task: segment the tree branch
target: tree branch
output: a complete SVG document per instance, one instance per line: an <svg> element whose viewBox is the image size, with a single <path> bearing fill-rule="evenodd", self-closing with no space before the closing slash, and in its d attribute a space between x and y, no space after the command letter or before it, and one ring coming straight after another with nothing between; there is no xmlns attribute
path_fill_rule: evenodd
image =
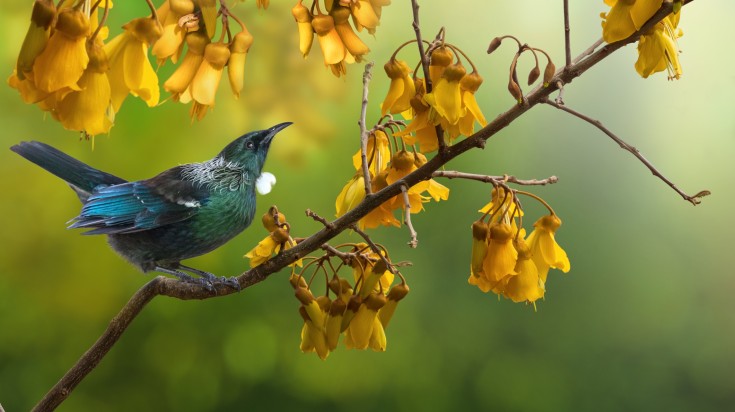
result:
<svg viewBox="0 0 735 412"><path fill-rule="evenodd" d="M408 193L408 189L406 185L402 185L401 189L403 197L404 207L404 222L409 230L410 236L410 240L408 244L410 248L416 248L418 245L417 233L414 228L412 224L411 217L411 207Z"/></svg>
<svg viewBox="0 0 735 412"><path fill-rule="evenodd" d="M389 199L399 194L403 185L410 187L421 181L428 179L439 169L452 159L469 150L483 146L486 141L536 105L545 102L550 94L557 90L557 80L566 85L617 50L635 41L672 11L673 5L667 1L641 29L626 39L607 45L592 53L585 52L571 65L557 71L548 87L539 86L526 95L524 105L515 105L497 117L476 133L452 146L448 147L415 171L365 199L353 209L328 224L316 233L300 242L296 246L277 255L264 263L241 274L237 278L241 291L264 280L270 275L280 270L317 249L346 229L354 228L357 221ZM234 288L221 284L216 284L211 289L165 277L157 277L142 287L121 310L98 340L44 397L33 410L40 411L52 410L65 400L76 386L98 364L120 337L127 327L149 301L158 295L166 296L184 300L220 297L237 292L239 288ZM417 0L411 0L414 5L414 23L419 37ZM685 6L694 0L684 0ZM422 42L419 38L419 48L423 49ZM422 54L422 62L426 62L426 56Z"/></svg>
<svg viewBox="0 0 735 412"><path fill-rule="evenodd" d="M570 35L569 12L569 0L563 0L564 25L565 39L565 67L571 66L571 54Z"/></svg>
<svg viewBox="0 0 735 412"><path fill-rule="evenodd" d="M585 115L567 107L547 99L542 102L581 119L593 125L612 139L623 149L631 153L647 167L651 171L653 175L659 178L679 194L681 197L695 205L701 203L701 198L710 194L708 190L703 190L692 196L687 194L681 190L671 181L658 171L656 167L642 155L637 148L629 144L613 133L599 121L591 118Z"/></svg>
<svg viewBox="0 0 735 412"><path fill-rule="evenodd" d="M536 179L524 180L511 175L495 176L484 175L467 173L455 171L436 171L432 173L432 177L444 177L450 179L457 179L455 178L474 180L495 185L502 183L512 183L520 185L538 185L543 186L549 184L553 184L558 182L558 178L555 176L551 176L545 179L539 180Z"/></svg>
<svg viewBox="0 0 735 412"><path fill-rule="evenodd" d="M369 134L366 124L366 118L368 102L369 83L372 77L372 73L371 71L374 65L374 62L368 62L365 66L363 76L363 88L361 112L359 121L361 150L362 169L364 180L364 187L366 196L372 193L371 181L367 156L367 149ZM376 149L374 145L374 152Z"/></svg>

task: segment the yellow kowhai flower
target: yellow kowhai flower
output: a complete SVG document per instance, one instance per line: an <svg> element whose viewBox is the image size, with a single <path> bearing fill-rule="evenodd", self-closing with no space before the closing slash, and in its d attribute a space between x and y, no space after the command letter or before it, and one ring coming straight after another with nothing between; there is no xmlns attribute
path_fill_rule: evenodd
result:
<svg viewBox="0 0 735 412"><path fill-rule="evenodd" d="M386 297L386 304L379 309L378 314L378 318L383 328L387 328L389 323L392 318L397 307L398 302L404 298L408 294L409 290L408 286L403 282L392 287L389 291Z"/></svg>
<svg viewBox="0 0 735 412"><path fill-rule="evenodd" d="M540 278L537 266L531 258L531 252L529 247L523 238L525 234L523 230L514 244L518 254L518 259L514 269L517 275L510 277L502 292L504 296L508 297L515 302L533 302L543 297L545 292L544 283Z"/></svg>
<svg viewBox="0 0 735 412"><path fill-rule="evenodd" d="M176 64L182 50L187 31L179 25L179 19L185 14L180 14L171 8L171 1L165 1L157 11L158 16L162 24L162 35L152 44L151 53L157 57L159 67L170 57L172 63ZM192 12L193 10L193 2L192 4Z"/></svg>
<svg viewBox="0 0 735 412"><path fill-rule="evenodd" d="M53 92L65 88L79 90L77 82L82 75L89 61L84 40L88 34L90 25L88 17L80 10L71 8L65 8L59 11L53 33L42 52L35 59L33 65L35 84L38 89L47 92Z"/></svg>
<svg viewBox="0 0 735 412"><path fill-rule="evenodd" d="M220 42L210 43L205 46L204 57L191 82L190 90L191 98L194 102L190 112L191 117L200 120L204 117L209 109L214 106L216 93L221 79L224 68L230 57L231 53L227 44Z"/></svg>
<svg viewBox="0 0 735 412"><path fill-rule="evenodd" d="M644 78L654 73L667 70L669 75L669 80L675 79L679 79L682 73L678 55L679 55L676 39L682 35L681 30L675 31L676 26L678 23L679 14L668 16L661 21L649 32L642 35L638 43L638 51L639 57L635 64L636 71Z"/></svg>
<svg viewBox="0 0 735 412"><path fill-rule="evenodd" d="M364 299L371 293L375 293L386 294L395 277L393 273L388 270L385 264L382 260L376 253L369 251L366 257L361 254L356 257L352 262L354 281L355 279L355 287L360 284L358 295ZM357 250L365 249L369 250L367 244L360 243L355 246ZM374 263L371 259L376 260Z"/></svg>
<svg viewBox="0 0 735 412"><path fill-rule="evenodd" d="M317 35L324 59L325 65L336 65L341 63L346 57L346 49L335 27L335 23L333 17L328 15L318 15L313 17L312 22L312 26Z"/></svg>
<svg viewBox="0 0 735 412"><path fill-rule="evenodd" d="M448 47L442 45L433 51L430 57L429 72L429 77L434 88L441 79L445 69L452 63L454 56Z"/></svg>
<svg viewBox="0 0 735 412"><path fill-rule="evenodd" d="M374 130L368 137L366 156L371 174L372 176L376 176L382 171L386 169L390 156L390 144L387 136L385 132L381 130ZM361 150L358 150L353 156L353 165L357 171L362 171L362 161Z"/></svg>
<svg viewBox="0 0 735 412"><path fill-rule="evenodd" d="M20 81L25 79L25 73L31 72L36 58L45 48L49 38L50 30L51 25L56 14L56 8L52 0L36 0L33 6L31 18L31 23L29 27L20 50L16 66L16 75Z"/></svg>
<svg viewBox="0 0 735 412"><path fill-rule="evenodd" d="M478 211L481 213L493 215L493 221L508 220L523 216L523 212L514 201L513 195L500 186L491 189L491 201Z"/></svg>
<svg viewBox="0 0 735 412"><path fill-rule="evenodd" d="M513 230L509 224L503 223L494 223L489 226L488 247L487 253L483 262L483 275L489 282L497 284L507 277L516 275L515 269L518 253L512 244Z"/></svg>
<svg viewBox="0 0 735 412"><path fill-rule="evenodd" d="M483 80L481 76L475 71L463 77L460 81L460 87L462 98L462 106L466 108L466 112L459 120L459 133L465 136L471 136L474 132L474 124L476 120L482 128L488 124L476 100L475 95Z"/></svg>
<svg viewBox="0 0 735 412"><path fill-rule="evenodd" d="M330 12L330 14L334 20L335 29L337 32L348 53L358 62L362 61L362 57L370 51L368 47L354 32L349 23L350 13L350 9L346 7L338 5L334 5Z"/></svg>
<svg viewBox="0 0 735 412"><path fill-rule="evenodd" d="M164 90L172 94L173 101L179 101L182 96L188 89L204 58L204 52L207 45L210 41L208 37L202 32L194 32L186 34L186 41L188 50L181 62L175 71L163 85ZM190 93L187 92L184 103L190 102Z"/></svg>
<svg viewBox="0 0 735 412"><path fill-rule="evenodd" d="M364 178L361 172L357 172L353 178L347 183L337 197L336 202L336 216L339 217L351 210L363 200L365 196L365 187Z"/></svg>
<svg viewBox="0 0 735 412"><path fill-rule="evenodd" d="M438 149L438 139L434 122L429 120L430 106L424 101L425 87L424 79L415 79L415 85L416 95L410 99L411 111L411 121L403 131L394 133L394 135L403 139L406 144L412 145L418 143L421 152L428 153Z"/></svg>
<svg viewBox="0 0 735 412"><path fill-rule="evenodd" d="M7 81L9 86L17 90L20 94L23 101L28 104L35 104L41 102L49 97L49 93L39 90L36 86L33 77L33 72L26 72L22 79L15 69Z"/></svg>
<svg viewBox="0 0 735 412"><path fill-rule="evenodd" d="M565 251L559 246L555 239L555 233L561 224L561 220L556 215L552 214L543 217L534 223L534 229L526 240L532 254L532 258L538 269L540 278L545 284L549 268L554 268L559 269L566 273L570 270L570 262Z"/></svg>
<svg viewBox="0 0 735 412"><path fill-rule="evenodd" d="M472 242L471 265L471 277L479 278L484 275L483 263L486 256L487 255L488 245L489 225L482 221L475 221L472 226Z"/></svg>
<svg viewBox="0 0 735 412"><path fill-rule="evenodd" d="M380 351L385 350L385 335L381 324L378 318L378 312L387 302L386 295L371 293L366 298L350 321L346 334L345 343L348 349L358 349L362 350L366 349L370 346L374 350ZM375 341L373 345L370 345L372 337ZM373 337L375 332L378 336Z"/></svg>
<svg viewBox="0 0 735 412"><path fill-rule="evenodd" d="M394 114L404 112L411 109L411 99L415 96L416 92L414 81L410 78L411 69L405 61L392 59L384 65L384 69L391 81L388 92L381 106L381 114L384 116L389 113Z"/></svg>
<svg viewBox="0 0 735 412"><path fill-rule="evenodd" d="M605 0L606 4L611 7L610 11L606 14L602 12L601 17L605 20L602 22L603 32L603 39L608 43L612 43L627 38L642 27L645 22L649 20L662 5L662 0Z"/></svg>
<svg viewBox="0 0 735 412"><path fill-rule="evenodd" d="M99 134L108 133L112 125L111 116L111 89L107 74L109 67L108 61L101 44L95 42L87 44L90 61L87 67L78 82L81 90L69 92L56 103L56 114L63 127L69 130L83 131L85 134L93 136Z"/></svg>
<svg viewBox="0 0 735 412"><path fill-rule="evenodd" d="M370 34L374 34L376 28L380 23L380 16L379 18L380 11L385 2L374 2L379 5L375 8L370 0L358 0L350 3L350 8L354 21L356 27L358 31L362 31L365 27Z"/></svg>
<svg viewBox="0 0 735 412"><path fill-rule="evenodd" d="M323 327L314 322L306 311L304 306L300 306L299 312L304 322L301 333L301 340L300 349L305 353L316 352L319 358L323 360L327 358L330 352L329 348L327 344L326 337Z"/></svg>
<svg viewBox="0 0 735 412"><path fill-rule="evenodd" d="M299 0L297 4L292 9L292 14L297 22L299 37L299 48L304 58L306 58L310 50L313 43L314 31L312 24L312 16L308 9L302 4L302 0Z"/></svg>
<svg viewBox="0 0 735 412"><path fill-rule="evenodd" d="M110 64L110 70L108 74L111 88L111 98L113 109L117 113L128 94L139 97L150 107L156 106L159 102L160 94L158 83L158 78L149 61L147 55L149 45L155 42L161 36L161 29L154 18L137 18L123 26L124 32L112 39L104 48Z"/></svg>
<svg viewBox="0 0 735 412"><path fill-rule="evenodd" d="M434 110L440 119L435 119L434 123L439 124L441 119L445 120L449 125L456 125L461 117L465 115L465 109L462 104L462 96L460 88L460 80L465 76L466 72L465 68L460 64L453 64L446 67L437 83L435 83L432 92L425 94L424 99Z"/></svg>
<svg viewBox="0 0 735 412"><path fill-rule="evenodd" d="M254 268L264 263L271 258L271 256L279 253L283 250L287 250L294 246L295 243L286 230L279 228L272 232L265 238L258 243L255 247L243 256L250 259L250 266ZM302 264L301 260L299 260L290 266L296 265L301 266Z"/></svg>
<svg viewBox="0 0 735 412"><path fill-rule="evenodd" d="M394 199L397 197L393 197L371 211L358 222L360 229L370 228L374 228L382 225L400 227L400 221L395 218L393 211ZM379 191L388 185L386 181L388 171L387 169L382 171L371 181L373 194Z"/></svg>
<svg viewBox="0 0 735 412"><path fill-rule="evenodd" d="M243 25L242 31L235 35L230 44L230 57L227 64L228 76L233 93L237 100L243 87L245 65L247 54L253 42L253 37Z"/></svg>

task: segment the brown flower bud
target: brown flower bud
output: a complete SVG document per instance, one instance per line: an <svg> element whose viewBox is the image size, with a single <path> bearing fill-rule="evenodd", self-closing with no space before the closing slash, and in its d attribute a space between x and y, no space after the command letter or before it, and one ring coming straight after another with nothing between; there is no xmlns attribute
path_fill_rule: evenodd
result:
<svg viewBox="0 0 735 412"><path fill-rule="evenodd" d="M528 79L528 83L527 83L529 86L533 84L539 78L540 74L540 70L538 66L536 66L529 72Z"/></svg>
<svg viewBox="0 0 735 412"><path fill-rule="evenodd" d="M487 50L487 53L490 54L496 50L501 44L502 40L498 37L494 37L491 41Z"/></svg>
<svg viewBox="0 0 735 412"><path fill-rule="evenodd" d="M549 60L545 68L544 73L543 79L544 87L547 87L550 83L556 71L556 70L555 66L551 60Z"/></svg>

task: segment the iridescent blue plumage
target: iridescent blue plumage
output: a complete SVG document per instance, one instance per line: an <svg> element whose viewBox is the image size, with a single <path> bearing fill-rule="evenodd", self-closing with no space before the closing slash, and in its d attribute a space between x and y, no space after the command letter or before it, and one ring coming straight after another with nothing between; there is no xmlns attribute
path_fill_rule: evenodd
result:
<svg viewBox="0 0 735 412"><path fill-rule="evenodd" d="M180 261L206 253L220 246L249 226L255 212L255 182L260 175L272 138L291 123L287 121L269 129L245 134L228 145L213 159L205 162L182 165L169 169L150 179L129 182L91 167L45 144L38 142L23 142L10 148L15 152L65 180L78 195L83 204L82 211L68 227L90 229L83 234L106 234L112 248L143 271L159 271L190 281L191 277L181 270L203 276L207 283L217 280L211 274L182 265Z"/></svg>

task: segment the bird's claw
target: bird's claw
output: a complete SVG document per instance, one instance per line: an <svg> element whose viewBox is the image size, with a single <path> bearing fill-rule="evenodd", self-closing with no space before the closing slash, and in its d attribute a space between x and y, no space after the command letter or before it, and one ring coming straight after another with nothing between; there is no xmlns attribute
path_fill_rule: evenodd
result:
<svg viewBox="0 0 735 412"><path fill-rule="evenodd" d="M219 279L220 283L230 287L240 292L241 288L238 280L237 277L224 277L224 276Z"/></svg>

